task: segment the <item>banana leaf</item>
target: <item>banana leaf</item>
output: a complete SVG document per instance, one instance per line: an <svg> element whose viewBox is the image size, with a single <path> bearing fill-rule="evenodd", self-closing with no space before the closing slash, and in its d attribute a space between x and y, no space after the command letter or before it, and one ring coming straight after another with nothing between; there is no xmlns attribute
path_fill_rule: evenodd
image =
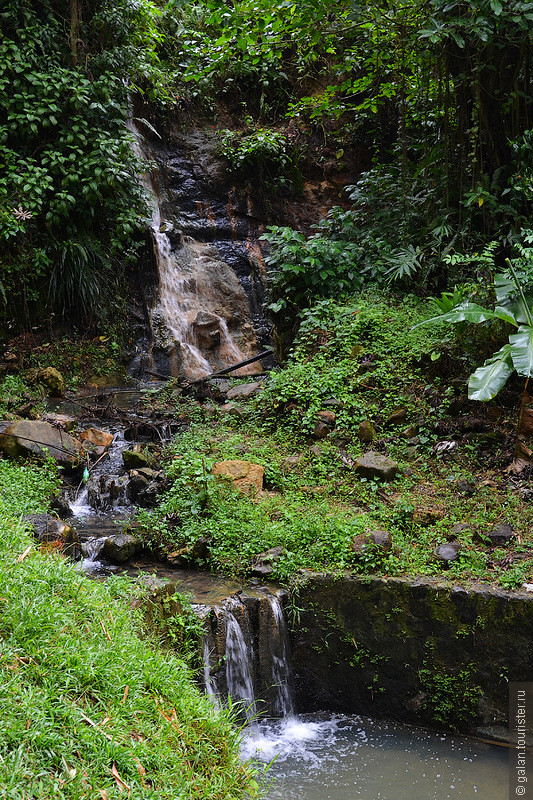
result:
<svg viewBox="0 0 533 800"><path fill-rule="evenodd" d="M510 351L513 364L518 374L528 378L533 376L533 327L528 325L521 325L517 333L509 335L509 341L511 349Z"/></svg>
<svg viewBox="0 0 533 800"><path fill-rule="evenodd" d="M484 308L474 303L466 302L457 306L448 312L425 320L412 327L413 329L428 323L447 322L454 324L462 322L469 322L477 324L493 319L497 316L494 312L489 309Z"/></svg>
<svg viewBox="0 0 533 800"><path fill-rule="evenodd" d="M468 384L468 395L470 399L482 401L486 401L491 399L497 395L515 369L511 355L511 344L506 344L493 356L486 361L484 365L478 368L470 377Z"/></svg>

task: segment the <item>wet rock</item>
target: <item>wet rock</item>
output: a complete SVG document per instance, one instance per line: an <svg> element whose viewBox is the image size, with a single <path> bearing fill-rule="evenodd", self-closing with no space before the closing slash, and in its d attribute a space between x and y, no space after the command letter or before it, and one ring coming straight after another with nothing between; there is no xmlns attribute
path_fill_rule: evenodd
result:
<svg viewBox="0 0 533 800"><path fill-rule="evenodd" d="M149 486L150 480L144 475L139 472L132 470L130 474L130 478L126 490L126 495L130 501L135 502L139 494Z"/></svg>
<svg viewBox="0 0 533 800"><path fill-rule="evenodd" d="M252 383L248 383L235 386L231 388L227 391L227 400L234 400L243 399L259 393L263 385L259 382Z"/></svg>
<svg viewBox="0 0 533 800"><path fill-rule="evenodd" d="M68 501L64 496L58 496L60 497L53 498L50 503L50 509L57 512L61 518L69 517L72 516L72 511Z"/></svg>
<svg viewBox="0 0 533 800"><path fill-rule="evenodd" d="M510 544L515 537L514 529L509 523L502 523L495 526L487 535L491 545L494 546L504 547Z"/></svg>
<svg viewBox="0 0 533 800"><path fill-rule="evenodd" d="M87 485L88 495L88 502L94 509L106 510L114 507L127 505L126 493L128 481L128 477L124 475L120 476L107 475L103 474L89 481Z"/></svg>
<svg viewBox="0 0 533 800"><path fill-rule="evenodd" d="M363 534L354 535L350 544L350 549L356 556L361 555L370 549L380 551L384 553L389 551L392 546L392 539L391 535L388 531L380 530L376 530Z"/></svg>
<svg viewBox="0 0 533 800"><path fill-rule="evenodd" d="M44 421L22 420L10 424L0 435L0 449L8 456L13 457L34 455L44 460L49 455L59 464L63 466L72 466L78 463L80 454L80 444L75 439L65 432Z"/></svg>
<svg viewBox="0 0 533 800"><path fill-rule="evenodd" d="M271 549L257 556L252 565L250 571L250 575L254 577L266 579L273 573L275 565L285 553L285 548L280 546Z"/></svg>
<svg viewBox="0 0 533 800"><path fill-rule="evenodd" d="M458 556L461 547L459 543L455 542L451 542L439 545L433 550L433 553L435 558L445 566L447 566L452 562L456 560Z"/></svg>
<svg viewBox="0 0 533 800"><path fill-rule="evenodd" d="M390 414L385 423L386 426L392 426L401 424L406 421L407 413L406 409L402 407L397 409Z"/></svg>
<svg viewBox="0 0 533 800"><path fill-rule="evenodd" d="M260 495L263 489L264 469L262 466L247 461L235 460L229 460L218 462L213 466L212 473L216 477L229 480L235 488L247 495Z"/></svg>
<svg viewBox="0 0 533 800"><path fill-rule="evenodd" d="M360 477L371 478L377 477L382 480L389 481L393 479L398 472L398 464L390 458L373 451L370 451L355 461L354 470Z"/></svg>
<svg viewBox="0 0 533 800"><path fill-rule="evenodd" d="M99 430L91 427L79 433L79 440L83 443L90 443L100 448L105 449L109 447L112 443L114 438L113 434L109 432Z"/></svg>
<svg viewBox="0 0 533 800"><path fill-rule="evenodd" d="M80 551L80 542L76 531L70 526L62 520L54 517L49 514L34 514L25 517L25 521L29 523L33 533L39 542L55 545L72 558L78 558Z"/></svg>
<svg viewBox="0 0 533 800"><path fill-rule="evenodd" d="M365 420L359 424L358 434L359 440L364 443L369 443L373 441L376 437L376 433L375 429L373 425L369 420Z"/></svg>
<svg viewBox="0 0 533 800"><path fill-rule="evenodd" d="M51 366L45 368L30 370L26 375L26 379L31 383L37 383L45 387L48 391L49 396L54 397L63 397L65 392L65 386L63 377L59 371Z"/></svg>
<svg viewBox="0 0 533 800"><path fill-rule="evenodd" d="M134 448L128 450L124 450L122 454L125 467L129 469L153 467L155 463L155 459L153 455L146 450L142 450L137 444Z"/></svg>
<svg viewBox="0 0 533 800"><path fill-rule="evenodd" d="M122 563L130 559L137 553L140 548L140 542L136 537L126 533L118 533L107 537L102 548L102 554L111 561L117 563Z"/></svg>

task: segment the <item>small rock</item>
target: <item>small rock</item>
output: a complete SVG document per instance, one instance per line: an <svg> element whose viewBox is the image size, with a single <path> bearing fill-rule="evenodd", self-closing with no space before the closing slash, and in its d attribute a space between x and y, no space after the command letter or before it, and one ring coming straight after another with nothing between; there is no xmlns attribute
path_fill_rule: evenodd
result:
<svg viewBox="0 0 533 800"><path fill-rule="evenodd" d="M76 422L75 418L65 414L48 413L42 417L42 420L51 424L55 427L63 430L70 433L76 426Z"/></svg>
<svg viewBox="0 0 533 800"><path fill-rule="evenodd" d="M440 456L450 455L458 450L458 443L455 441L447 441L440 441L435 444L433 449L436 454Z"/></svg>
<svg viewBox="0 0 533 800"><path fill-rule="evenodd" d="M229 400L244 399L258 393L262 388L262 383L258 382L248 383L235 386L231 388L227 391L227 399Z"/></svg>
<svg viewBox="0 0 533 800"><path fill-rule="evenodd" d="M407 413L406 408L399 408L392 412L387 419L385 423L386 426L390 426L402 424L406 421Z"/></svg>
<svg viewBox="0 0 533 800"><path fill-rule="evenodd" d="M358 437L361 442L365 443L369 443L373 441L376 437L376 433L375 429L373 425L369 420L365 420L360 423L358 431Z"/></svg>
<svg viewBox="0 0 533 800"><path fill-rule="evenodd" d="M124 533L119 533L107 537L104 543L102 551L103 555L112 562L118 563L122 563L133 557L139 549L140 544L138 539L130 534Z"/></svg>
<svg viewBox="0 0 533 800"><path fill-rule="evenodd" d="M242 407L232 403L227 403L219 407L220 413L235 417L241 419L245 417L246 413Z"/></svg>
<svg viewBox="0 0 533 800"><path fill-rule="evenodd" d="M409 425L401 431L400 435L405 439L410 440L409 443L415 438L418 438L419 429L419 425ZM420 442L418 441L415 443L417 444Z"/></svg>
<svg viewBox="0 0 533 800"><path fill-rule="evenodd" d="M413 522L421 526L428 526L443 518L443 512L436 509L425 509L416 509L413 514Z"/></svg>
<svg viewBox="0 0 533 800"><path fill-rule="evenodd" d="M126 490L126 494L129 500L134 502L140 493L142 491L147 488L150 482L147 477L134 470L130 471L130 478Z"/></svg>
<svg viewBox="0 0 533 800"><path fill-rule="evenodd" d="M342 409L343 407L343 403L336 398L330 398L322 402L323 407L332 408Z"/></svg>
<svg viewBox="0 0 533 800"><path fill-rule="evenodd" d="M336 415L333 411L327 410L322 410L317 413L318 420L326 424L331 428L335 428L336 419Z"/></svg>
<svg viewBox="0 0 533 800"><path fill-rule="evenodd" d="M285 554L285 548L279 546L270 549L267 551L257 556L250 569L250 575L259 578L268 578L274 570L275 563Z"/></svg>
<svg viewBox="0 0 533 800"><path fill-rule="evenodd" d="M302 455L302 454L289 456L284 459L283 464L287 469L292 470L298 467L302 460Z"/></svg>
<svg viewBox="0 0 533 800"><path fill-rule="evenodd" d="M451 531L448 535L450 541L454 541L459 536L473 536L475 532L474 528L471 524L467 523L459 523L454 524Z"/></svg>
<svg viewBox="0 0 533 800"><path fill-rule="evenodd" d="M203 561L208 560L210 555L209 546L209 539L202 537L196 540L193 545L191 549L191 557L194 562Z"/></svg>
<svg viewBox="0 0 533 800"><path fill-rule="evenodd" d="M153 467L155 460L152 454L136 445L131 449L123 451L122 455L125 467L130 470L137 468Z"/></svg>
<svg viewBox="0 0 533 800"><path fill-rule="evenodd" d="M512 525L505 523L497 524L487 535L488 540L489 538L491 546L508 546L515 537L515 535Z"/></svg>
<svg viewBox="0 0 533 800"><path fill-rule="evenodd" d="M324 445L316 444L309 448L309 453L319 458L323 456L327 449Z"/></svg>
<svg viewBox="0 0 533 800"><path fill-rule="evenodd" d="M459 491L467 496L471 496L475 494L476 488L475 484L467 481L458 481L456 485L458 490Z"/></svg>
<svg viewBox="0 0 533 800"><path fill-rule="evenodd" d="M331 430L329 425L319 420L315 422L313 431L311 435L315 438L320 439L327 437Z"/></svg>
<svg viewBox="0 0 533 800"><path fill-rule="evenodd" d="M435 558L446 566L457 559L460 549L460 544L456 542L449 542L449 543L438 545L433 551Z"/></svg>
<svg viewBox="0 0 533 800"><path fill-rule="evenodd" d="M216 477L229 480L235 488L247 495L261 495L263 489L264 469L262 466L247 461L235 460L229 460L218 462L213 466L212 473Z"/></svg>
<svg viewBox="0 0 533 800"><path fill-rule="evenodd" d="M398 463L389 458L373 451L370 451L355 461L354 471L362 477L368 478L372 478L376 477L382 480L389 481L393 479L398 472Z"/></svg>
<svg viewBox="0 0 533 800"><path fill-rule="evenodd" d="M361 555L370 548L384 552L390 551L392 544L392 538L389 532L381 530L377 530L362 534L358 534L353 537L350 546L350 550L356 555Z"/></svg>

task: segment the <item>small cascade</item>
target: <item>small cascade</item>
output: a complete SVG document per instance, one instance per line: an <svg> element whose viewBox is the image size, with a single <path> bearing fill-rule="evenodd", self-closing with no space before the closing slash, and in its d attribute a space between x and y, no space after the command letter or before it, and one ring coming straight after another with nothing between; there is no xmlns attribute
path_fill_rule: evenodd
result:
<svg viewBox="0 0 533 800"><path fill-rule="evenodd" d="M89 574L99 572L102 570L103 566L102 562L98 558L98 557L104 545L106 537L95 537L85 541L81 545L81 549L83 557L81 565L81 569L84 573Z"/></svg>
<svg viewBox="0 0 533 800"><path fill-rule="evenodd" d="M241 702L248 720L252 720L256 715L256 709L255 696L250 661L253 654L250 650L250 642L246 642L243 631L232 610L227 607L226 612L226 675L228 695L233 702Z"/></svg>
<svg viewBox="0 0 533 800"><path fill-rule="evenodd" d="M214 609L204 617L206 629L202 644L204 664L204 682L206 693L219 698L230 697L232 702L243 705L248 722L255 717L284 717L294 715L293 684L288 637L283 612L279 598L269 592L262 592L256 596L233 597Z"/></svg>
<svg viewBox="0 0 533 800"><path fill-rule="evenodd" d="M75 517L86 517L100 511L108 511L114 509L126 509L130 504L126 492L128 480L124 472L122 453L128 447L128 443L124 438L124 432L120 431L115 434L114 439L106 454L91 468L89 478L86 485L71 503L71 509Z"/></svg>
<svg viewBox="0 0 533 800"><path fill-rule="evenodd" d="M294 702L293 679L287 630L283 611L278 597L270 593L267 597L268 608L271 613L263 614L260 618L260 624L265 628L263 636L268 639L270 654L270 669L272 683L270 689L271 696L270 705L272 716L281 717L293 716L294 712Z"/></svg>

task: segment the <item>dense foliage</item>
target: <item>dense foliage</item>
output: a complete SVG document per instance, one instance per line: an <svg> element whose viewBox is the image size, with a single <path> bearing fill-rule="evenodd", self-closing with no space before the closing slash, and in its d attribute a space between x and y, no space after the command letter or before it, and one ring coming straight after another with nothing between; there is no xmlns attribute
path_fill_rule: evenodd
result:
<svg viewBox="0 0 533 800"><path fill-rule="evenodd" d="M65 4L10 0L0 13L3 36L0 45L0 255L0 291L9 315L16 309L28 314L33 300L47 301L61 313L79 320L101 314L126 264L135 257L135 232L142 228L144 204L136 175L137 165L126 126L130 93L157 79L155 8L148 0L86 3L70 2L70 19L65 19Z"/></svg>

